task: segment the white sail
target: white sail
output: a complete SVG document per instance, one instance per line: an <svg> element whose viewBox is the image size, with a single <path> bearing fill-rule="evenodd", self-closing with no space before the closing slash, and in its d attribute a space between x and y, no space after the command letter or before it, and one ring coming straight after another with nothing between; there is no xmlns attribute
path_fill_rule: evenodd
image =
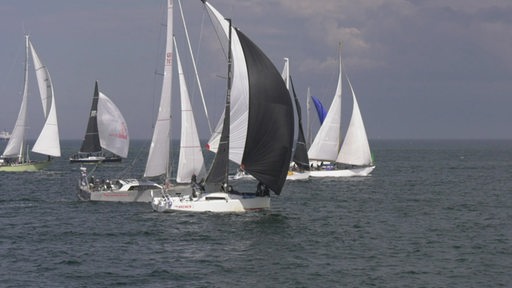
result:
<svg viewBox="0 0 512 288"><path fill-rule="evenodd" d="M28 34L25 37L25 67L24 84L22 97L22 101L21 105L15 125L8 143L7 144L2 157L8 158L17 157L21 160L24 154L23 152L25 144L25 137L27 126L27 107L28 85L28 50L29 44Z"/></svg>
<svg viewBox="0 0 512 288"><path fill-rule="evenodd" d="M35 50L33 43L29 42L32 54L36 76L43 107L43 111L46 118L45 123L41 132L33 147L32 151L38 153L56 157L60 157L61 154L58 125L55 100L52 82L50 76L48 69L42 63Z"/></svg>
<svg viewBox="0 0 512 288"><path fill-rule="evenodd" d="M124 158L127 158L129 147L129 135L125 120L118 108L107 96L100 92L99 94L97 116L98 131L100 140L101 147L110 151Z"/></svg>
<svg viewBox="0 0 512 288"><path fill-rule="evenodd" d="M289 91L290 88L290 83L289 74L290 76L289 69L289 60L288 58L284 58L284 62L285 62L282 73L281 74L282 77L285 82L286 86Z"/></svg>
<svg viewBox="0 0 512 288"><path fill-rule="evenodd" d="M153 135L145 170L144 177L153 177L161 175L168 174L168 170L170 158L170 140L171 118L171 102L172 78L173 44L172 40L173 34L173 0L168 0L167 8L167 22L166 45L164 64L164 72L161 95L159 109L157 118L153 133Z"/></svg>
<svg viewBox="0 0 512 288"><path fill-rule="evenodd" d="M372 165L372 160L369 143L367 137L363 121L357 100L353 88L347 76L347 80L353 97L353 110L348 129L346 135L338 156L336 162L353 165Z"/></svg>
<svg viewBox="0 0 512 288"><path fill-rule="evenodd" d="M181 128L180 149L178 166L176 180L177 183L190 183L192 175L196 175L197 179L201 179L206 175L206 171L204 161L196 125L190 100L185 78L182 67L181 62L176 44L175 45L175 56L177 61L179 78L181 106Z"/></svg>
<svg viewBox="0 0 512 288"><path fill-rule="evenodd" d="M340 52L339 63L339 74L337 87L335 95L327 114L327 115L308 151L308 155L311 160L331 161L335 161L338 155L341 136L341 108L342 86L342 71L341 54Z"/></svg>
<svg viewBox="0 0 512 288"><path fill-rule="evenodd" d="M231 93L230 132L230 136L229 159L237 164L241 164L247 135L249 100L248 74L247 67L245 63L245 57L236 32L232 29L232 41L233 69ZM224 35L224 39L220 41L226 56L228 52L227 42L228 44L229 23L210 3L206 2L205 5L206 6L218 35ZM207 145L211 151L216 152L219 142L223 123L224 115L223 113Z"/></svg>

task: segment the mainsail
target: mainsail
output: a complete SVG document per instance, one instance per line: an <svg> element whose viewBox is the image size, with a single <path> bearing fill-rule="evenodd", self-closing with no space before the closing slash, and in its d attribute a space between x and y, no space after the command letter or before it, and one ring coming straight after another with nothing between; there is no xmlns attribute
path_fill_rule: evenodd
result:
<svg viewBox="0 0 512 288"><path fill-rule="evenodd" d="M27 126L27 108L28 86L28 73L29 41L28 35L25 35L25 58L24 79L24 83L21 106L18 115L13 131L2 156L4 158L11 158L16 157L21 160L24 156L25 142L25 137Z"/></svg>
<svg viewBox="0 0 512 288"><path fill-rule="evenodd" d="M168 178L170 157L171 121L171 101L172 79L173 44L172 38L173 36L173 20L172 16L173 12L173 0L168 0L167 5L167 21L166 46L164 59L164 73L162 83L162 87L159 108L156 123L154 128L152 140L145 170L144 177L152 177L164 175Z"/></svg>
<svg viewBox="0 0 512 288"><path fill-rule="evenodd" d="M341 54L340 52L339 61L339 74L337 88L332 102L326 117L317 134L308 152L309 158L313 160L328 161L336 161L340 147L341 131L341 108L342 86L342 69Z"/></svg>
<svg viewBox="0 0 512 288"><path fill-rule="evenodd" d="M80 149L80 152L88 153L92 153L101 151L101 147L99 138L98 129L97 114L99 94L98 84L96 80L94 89L93 100L91 106L87 127L86 133Z"/></svg>

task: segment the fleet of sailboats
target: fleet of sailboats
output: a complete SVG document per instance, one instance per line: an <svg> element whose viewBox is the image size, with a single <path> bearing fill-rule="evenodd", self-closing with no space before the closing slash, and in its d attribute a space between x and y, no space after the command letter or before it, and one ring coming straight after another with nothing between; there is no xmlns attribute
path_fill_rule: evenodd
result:
<svg viewBox="0 0 512 288"><path fill-rule="evenodd" d="M53 85L47 67L43 65L33 45L30 41L28 35L25 35L25 51L24 82L21 105L16 123L3 153L0 157L0 171L11 172L37 171L47 167L50 163L51 157L60 157L61 155L57 116ZM32 149L33 153L34 152L49 156L47 161L34 161L30 160L28 146L26 140L26 131L28 128L27 120L29 116L27 110L28 100L29 50L30 48L33 61L45 118L45 123Z"/></svg>
<svg viewBox="0 0 512 288"><path fill-rule="evenodd" d="M202 1L211 19L227 59L227 85L224 110L206 146L216 155L207 172L177 43L173 35L173 0L167 0L167 20L164 68L159 107L145 169L143 179L123 178L111 180L90 178L85 167L81 167L77 194L80 200L94 201L151 202L153 210L160 212L180 211L199 212L239 212L270 209L271 192L279 196L286 180L306 180L310 177L334 177L367 176L375 169L360 109L351 83L343 69L340 44L338 85L329 110L325 111L318 99L314 99L321 122L318 132L310 146L305 136L300 105L290 73L289 61L286 57L284 68L281 74L260 48L238 29L206 0ZM1 136L9 141L0 159L0 171L34 171L42 169L50 163L51 157L60 157L59 136L53 86L47 68L43 65L27 35L25 39L25 77L21 108L12 134L6 131ZM79 152L69 158L70 162L91 163L118 162L127 157L130 141L127 126L123 116L113 101L100 91L96 81L86 132ZM30 160L25 138L27 119L29 49L31 50L45 117L45 124L31 151L48 155L48 161L36 162ZM171 107L173 68L175 64L177 68L181 108L181 133L176 178L172 178L171 133L172 116ZM351 118L344 137L341 132L341 106L343 75L348 85L353 104ZM241 191L229 175L231 162L241 167L239 177L253 179L253 190ZM308 88L307 104L308 114L307 134L310 134L309 111L310 93ZM203 99L206 117L208 113ZM195 69L200 90L199 78ZM185 20L181 11L184 27Z"/></svg>

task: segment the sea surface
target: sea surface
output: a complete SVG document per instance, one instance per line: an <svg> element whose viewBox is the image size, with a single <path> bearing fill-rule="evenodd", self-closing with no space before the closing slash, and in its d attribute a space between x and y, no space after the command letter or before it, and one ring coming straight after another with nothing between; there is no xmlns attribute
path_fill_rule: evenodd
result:
<svg viewBox="0 0 512 288"><path fill-rule="evenodd" d="M512 287L512 141L436 141L374 140L371 144L377 167L370 178L314 179L304 182L287 182L280 196L273 196L271 211L241 214L181 213L162 214L153 212L149 203L106 203L80 202L75 195L80 164L68 164L67 157L79 149L80 141L62 141L63 157L56 160L47 170L33 173L0 173L0 287L452 287ZM129 159L119 164L106 164L95 169L95 175L112 177L118 175L140 177L144 168L149 142L135 141L131 145Z"/></svg>

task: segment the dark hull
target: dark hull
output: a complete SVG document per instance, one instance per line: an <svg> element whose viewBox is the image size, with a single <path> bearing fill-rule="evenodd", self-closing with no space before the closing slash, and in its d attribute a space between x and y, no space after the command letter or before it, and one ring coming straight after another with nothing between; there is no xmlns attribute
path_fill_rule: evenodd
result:
<svg viewBox="0 0 512 288"><path fill-rule="evenodd" d="M91 163L110 162L121 162L122 160L122 158L106 158L102 160L96 159L79 158L77 159L70 159L70 163Z"/></svg>
<svg viewBox="0 0 512 288"><path fill-rule="evenodd" d="M116 155L110 155L106 156L103 154L96 155L92 154L92 155L75 154L69 158L70 163L90 163L111 162L121 162L122 158Z"/></svg>

